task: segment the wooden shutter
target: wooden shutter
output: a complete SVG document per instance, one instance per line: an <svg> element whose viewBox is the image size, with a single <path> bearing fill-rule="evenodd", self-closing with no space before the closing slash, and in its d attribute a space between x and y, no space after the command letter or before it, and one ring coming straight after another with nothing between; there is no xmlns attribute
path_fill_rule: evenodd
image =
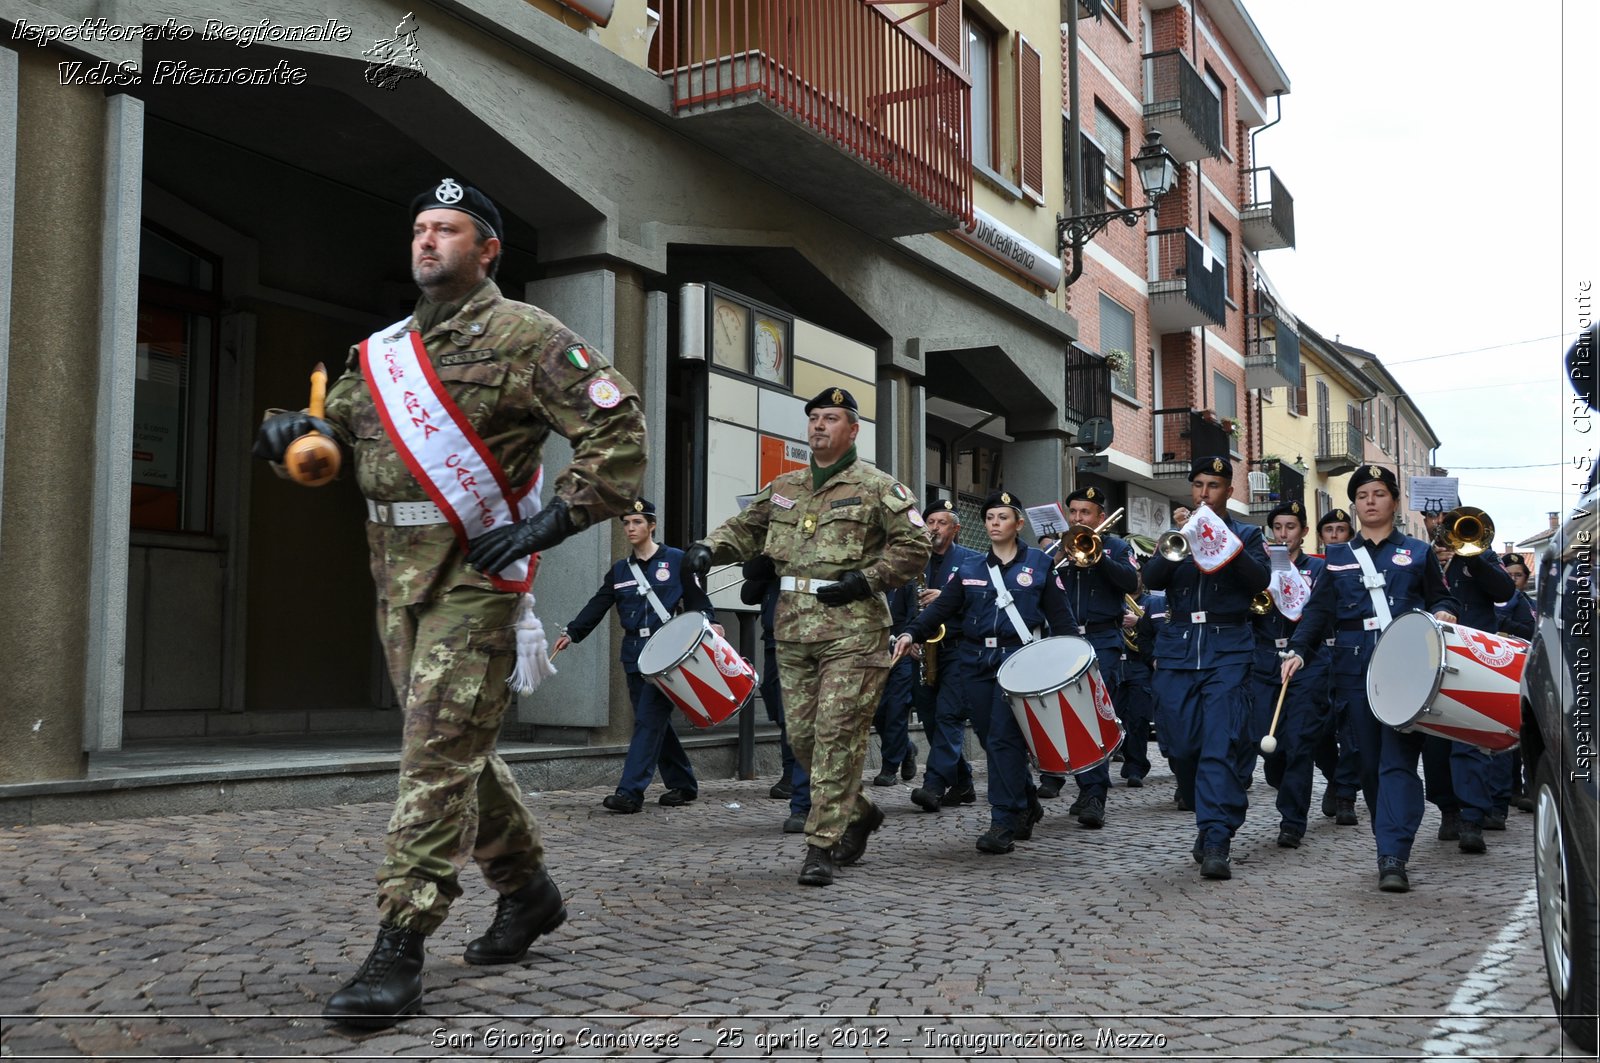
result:
<svg viewBox="0 0 1600 1063"><path fill-rule="evenodd" d="M1040 53L1020 33L1016 35L1015 60L1017 75L1017 97L1016 102L1018 158L1017 165L1017 181L1027 198L1038 204L1043 204L1043 177L1042 66Z"/></svg>
<svg viewBox="0 0 1600 1063"><path fill-rule="evenodd" d="M962 0L944 0L929 9L929 41L958 67L963 66L964 27L963 22Z"/></svg>

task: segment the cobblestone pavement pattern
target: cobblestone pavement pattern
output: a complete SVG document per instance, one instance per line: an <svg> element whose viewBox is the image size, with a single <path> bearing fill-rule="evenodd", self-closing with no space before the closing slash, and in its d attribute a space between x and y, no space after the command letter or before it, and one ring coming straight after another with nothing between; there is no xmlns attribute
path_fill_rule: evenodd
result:
<svg viewBox="0 0 1600 1063"><path fill-rule="evenodd" d="M389 804L172 817L0 830L7 880L0 901L0 1056L26 1057L467 1058L721 1057L1106 1058L1147 1054L1268 1059L1300 1056L1534 1058L1561 1054L1564 1044L1551 1016L1531 901L1532 816L1517 813L1479 858L1432 840L1438 822L1430 810L1411 864L1411 894L1377 893L1370 832L1315 817L1301 850L1278 850L1269 791L1256 781L1251 814L1234 845L1234 881L1204 882L1190 856L1194 820L1172 808L1172 778L1160 765L1144 790L1113 789L1107 829L1084 831L1054 802L1032 841L999 858L973 851L988 812L979 804L928 816L907 802L908 787L876 792L889 816L863 860L821 893L795 886L793 843L778 831L786 807L766 798L767 782L706 782L695 805L618 818L600 810L600 789L531 795L572 918L517 966L467 967L461 950L492 918L492 893L475 879L427 950L425 1014L386 1032L359 1034L321 1020L321 1004L361 961L376 921L370 895ZM1106 1037L1149 1037L1145 1048Z"/></svg>

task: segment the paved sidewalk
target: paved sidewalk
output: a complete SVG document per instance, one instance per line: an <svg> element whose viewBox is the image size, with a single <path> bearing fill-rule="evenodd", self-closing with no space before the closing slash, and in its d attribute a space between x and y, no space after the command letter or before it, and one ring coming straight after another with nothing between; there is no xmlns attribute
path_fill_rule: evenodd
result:
<svg viewBox="0 0 1600 1063"><path fill-rule="evenodd" d="M381 1033L352 1033L319 1019L321 1004L365 956L376 930L370 889L390 806L381 803L0 829L0 854L10 872L0 911L0 1056L7 1058L599 1058L1024 1058L1557 1057L1564 1045L1549 1006L1530 893L1532 817L1517 812L1483 857L1434 841L1431 811L1412 861L1413 893L1378 894L1370 831L1316 818L1301 850L1278 850L1270 790L1257 780L1251 816L1235 843L1235 880L1204 882L1190 857L1193 817L1173 810L1171 776L1154 775L1143 790L1114 789L1105 830L1082 830L1055 800L1034 838L1009 856L983 856L972 848L988 817L982 803L928 816L908 803L909 786L868 789L889 815L863 860L828 890L797 886L802 838L778 832L787 805L766 798L767 782L709 782L695 805L616 817L598 805L609 786L532 796L572 918L519 966L470 968L459 954L490 918L492 896L470 870L466 895L428 949L426 1014Z"/></svg>

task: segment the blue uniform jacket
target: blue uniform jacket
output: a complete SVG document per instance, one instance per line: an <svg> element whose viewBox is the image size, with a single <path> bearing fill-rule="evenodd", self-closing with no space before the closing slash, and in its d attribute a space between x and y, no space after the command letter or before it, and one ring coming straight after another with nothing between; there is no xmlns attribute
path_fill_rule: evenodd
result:
<svg viewBox="0 0 1600 1063"><path fill-rule="evenodd" d="M992 675L1009 653L1023 644L1006 611L998 605L997 592L990 579L988 566L996 565L1026 628L1035 629L1047 623L1051 634L1074 634L1078 625L1060 582L1051 574L1052 559L1036 548L1021 548L1010 563L1002 565L992 552L980 556L974 553L960 561L936 600L907 628L915 640L923 641L945 623L950 634L959 634L967 641L976 643L978 678ZM984 639L994 639L996 646L983 646Z"/></svg>
<svg viewBox="0 0 1600 1063"><path fill-rule="evenodd" d="M884 592L891 619L891 639L905 632L919 609L913 583L907 583L891 591Z"/></svg>
<svg viewBox="0 0 1600 1063"><path fill-rule="evenodd" d="M1156 655L1163 669L1194 670L1249 662L1253 658L1255 641L1250 622L1249 604L1254 595L1268 586L1271 577L1261 529L1217 513L1243 542L1243 548L1228 565L1211 574L1202 573L1191 556L1174 563L1158 553L1144 564L1145 586L1166 592L1167 617L1157 636ZM1196 613L1205 613L1205 620L1195 622Z"/></svg>
<svg viewBox="0 0 1600 1063"><path fill-rule="evenodd" d="M1529 640L1533 638L1537 627L1536 616L1531 600L1521 590L1517 590L1508 601L1496 607L1497 631L1506 634Z"/></svg>
<svg viewBox="0 0 1600 1063"><path fill-rule="evenodd" d="M1458 621L1463 625L1492 633L1497 630L1496 603L1508 600L1516 591L1515 584L1499 558L1491 549L1473 557L1454 556L1444 574L1450 595L1459 604Z"/></svg>
<svg viewBox="0 0 1600 1063"><path fill-rule="evenodd" d="M1353 552L1354 546L1365 544L1376 573L1385 578L1385 594L1392 617L1413 609L1456 612L1457 603L1449 594L1437 559L1429 544L1394 530L1377 544L1359 538L1346 543L1331 544L1326 548L1324 574L1314 587L1288 648L1309 662L1312 650L1329 637L1336 639L1330 653L1334 676L1348 678L1359 676L1382 632L1364 627L1363 620L1376 616L1370 593L1362 584L1362 572Z"/></svg>
<svg viewBox="0 0 1600 1063"><path fill-rule="evenodd" d="M1057 571L1081 630L1077 633L1098 649L1122 649L1121 624L1125 606L1124 596L1135 593L1139 586L1139 573L1133 558L1132 548L1121 537L1105 536L1102 540L1103 554L1099 562L1087 568L1080 568L1067 560Z"/></svg>
<svg viewBox="0 0 1600 1063"><path fill-rule="evenodd" d="M975 551L957 544L951 544L944 555L932 554L925 568L923 584L926 589L941 590L963 560L981 556Z"/></svg>
<svg viewBox="0 0 1600 1063"><path fill-rule="evenodd" d="M646 641L663 624L637 583L627 563L634 557L631 553L613 564L600 588L565 630L574 643L581 642L603 619L608 610L615 606L624 634L620 656L626 672L637 672L639 655ZM683 553L675 547L661 546L647 561L637 562L664 608L672 615L680 612L680 602L684 609L698 611L714 622L714 611L703 590L696 588L685 592L679 580Z"/></svg>
<svg viewBox="0 0 1600 1063"><path fill-rule="evenodd" d="M1138 669L1138 678L1147 681L1155 659L1155 647L1159 629L1164 625L1166 604L1165 594L1161 592L1145 592L1134 599L1144 613L1136 622L1133 633L1138 652L1125 652L1123 664L1125 678L1132 678L1131 670Z"/></svg>
<svg viewBox="0 0 1600 1063"><path fill-rule="evenodd" d="M1275 608L1265 616L1256 616L1253 623L1256 639L1254 670L1258 678L1271 679L1276 684L1281 671L1280 650L1286 649L1300 622L1290 620ZM1304 660L1302 674L1310 679L1297 678L1297 683L1324 683L1328 672L1329 661L1324 644L1318 644ZM1325 560L1302 552L1292 563L1299 569L1313 590L1325 571ZM1297 685L1296 690L1307 687Z"/></svg>

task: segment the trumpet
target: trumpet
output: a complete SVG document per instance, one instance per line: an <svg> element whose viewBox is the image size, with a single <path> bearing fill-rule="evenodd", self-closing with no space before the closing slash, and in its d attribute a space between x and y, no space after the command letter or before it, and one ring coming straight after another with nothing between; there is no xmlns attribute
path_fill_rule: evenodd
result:
<svg viewBox="0 0 1600 1063"><path fill-rule="evenodd" d="M1070 526L1060 544L1064 557L1057 567L1063 567L1068 560L1077 567L1086 568L1097 564L1103 555L1104 548L1101 536L1126 511L1121 507L1104 519L1099 525L1092 528L1082 523Z"/></svg>
<svg viewBox="0 0 1600 1063"><path fill-rule="evenodd" d="M1483 510L1473 507L1461 506L1444 514L1434 541L1462 557L1473 557L1491 548L1495 531L1494 523Z"/></svg>
<svg viewBox="0 0 1600 1063"><path fill-rule="evenodd" d="M1181 531L1170 530L1161 534L1157 539L1157 552L1164 558L1172 562L1179 562L1190 556L1191 550L1188 540Z"/></svg>

